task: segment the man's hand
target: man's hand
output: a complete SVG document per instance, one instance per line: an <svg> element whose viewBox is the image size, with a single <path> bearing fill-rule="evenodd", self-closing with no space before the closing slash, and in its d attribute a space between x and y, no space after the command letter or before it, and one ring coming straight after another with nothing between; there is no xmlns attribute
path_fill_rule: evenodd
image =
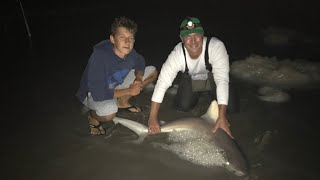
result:
<svg viewBox="0 0 320 180"><path fill-rule="evenodd" d="M142 91L143 87L143 71L137 71L135 75L136 75L136 77L133 83L134 84L139 85Z"/></svg>
<svg viewBox="0 0 320 180"><path fill-rule="evenodd" d="M141 86L138 84L131 84L129 87L129 92L131 96L135 96L139 94L141 90Z"/></svg>
<svg viewBox="0 0 320 180"><path fill-rule="evenodd" d="M230 125L227 119L225 118L227 117L219 117L216 122L216 124L213 130L213 133L215 133L218 129L219 128L223 129L233 140L235 138L232 135L229 127Z"/></svg>
<svg viewBox="0 0 320 180"><path fill-rule="evenodd" d="M159 121L157 119L153 119L149 118L148 123L149 128L148 131L149 129L148 133L151 134L156 134L161 132L160 125L159 126Z"/></svg>
<svg viewBox="0 0 320 180"><path fill-rule="evenodd" d="M140 87L140 91L143 90L143 82L140 80L136 80L138 79L134 80L135 81L131 84L136 85L138 85Z"/></svg>
<svg viewBox="0 0 320 180"><path fill-rule="evenodd" d="M151 104L150 115L149 114L148 127L149 125L148 132L149 134L153 134L160 133L161 131L159 122L158 118L158 114L160 106L160 103L154 102L152 100Z"/></svg>

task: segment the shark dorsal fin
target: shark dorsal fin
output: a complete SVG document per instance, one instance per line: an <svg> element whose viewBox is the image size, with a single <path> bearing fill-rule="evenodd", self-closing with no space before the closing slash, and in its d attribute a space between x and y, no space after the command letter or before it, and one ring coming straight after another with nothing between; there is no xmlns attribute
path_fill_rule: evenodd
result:
<svg viewBox="0 0 320 180"><path fill-rule="evenodd" d="M213 100L210 105L206 113L202 116L200 116L208 121L211 121L212 124L212 122L215 123L218 118L219 114L219 110L217 101L215 100Z"/></svg>

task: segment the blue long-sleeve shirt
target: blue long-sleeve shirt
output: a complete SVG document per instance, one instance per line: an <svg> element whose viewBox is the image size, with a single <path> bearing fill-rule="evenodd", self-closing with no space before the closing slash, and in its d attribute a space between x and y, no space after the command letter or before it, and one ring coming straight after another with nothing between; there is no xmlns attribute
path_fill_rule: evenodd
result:
<svg viewBox="0 0 320 180"><path fill-rule="evenodd" d="M92 97L94 101L102 101L112 99L114 98L114 89L117 85L121 84L131 69L135 68L135 71L140 71L144 72L145 68L145 60L143 56L138 53L133 49L126 57L125 59L122 59L115 54L112 48L112 43L108 40L104 40L94 46L93 52L90 57L87 65L82 76L80 83L80 87L77 92L76 95L82 103L86 96L88 92L91 92Z"/></svg>

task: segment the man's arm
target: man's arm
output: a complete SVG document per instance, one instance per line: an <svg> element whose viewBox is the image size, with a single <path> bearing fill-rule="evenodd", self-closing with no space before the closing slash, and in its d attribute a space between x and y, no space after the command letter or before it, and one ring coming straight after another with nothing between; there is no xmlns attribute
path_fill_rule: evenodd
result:
<svg viewBox="0 0 320 180"><path fill-rule="evenodd" d="M163 64L155 87L153 93L151 100L151 108L148 122L149 128L149 133L152 134L158 133L161 131L158 118L158 115L161 103L163 100L165 93L167 90L172 84L178 72L184 69L184 59L180 57L182 57L182 50L180 44L175 47L175 48L169 55L167 59L164 64Z"/></svg>
<svg viewBox="0 0 320 180"><path fill-rule="evenodd" d="M143 79L144 71L140 70L136 70L135 73L136 77L133 83L133 84L138 85L139 85L141 90L143 89Z"/></svg>
<svg viewBox="0 0 320 180"><path fill-rule="evenodd" d="M115 89L114 92L114 97L116 98L124 96L135 96L139 94L141 90L141 88L139 84L132 84L128 87L130 88L124 89Z"/></svg>
<svg viewBox="0 0 320 180"><path fill-rule="evenodd" d="M137 70L136 72L135 70L135 74L136 76L135 81L140 81L142 83L144 73L145 72L141 70Z"/></svg>
<svg viewBox="0 0 320 180"><path fill-rule="evenodd" d="M160 132L161 131L158 118L158 114L160 107L161 103L159 103L152 101L151 106L151 107L148 123L149 129L149 133L151 134L155 134Z"/></svg>
<svg viewBox="0 0 320 180"><path fill-rule="evenodd" d="M209 61L212 65L212 71L214 76L214 80L216 84L216 91L217 99L219 106L219 116L216 122L216 124L213 130L214 133L218 128L219 128L223 129L229 136L233 138L233 137L229 128L230 125L228 121L227 114L227 107L229 96L229 73L230 69L229 64L229 56L225 47L223 43L219 40L214 38L215 39L211 39L209 49L209 57L210 57Z"/></svg>

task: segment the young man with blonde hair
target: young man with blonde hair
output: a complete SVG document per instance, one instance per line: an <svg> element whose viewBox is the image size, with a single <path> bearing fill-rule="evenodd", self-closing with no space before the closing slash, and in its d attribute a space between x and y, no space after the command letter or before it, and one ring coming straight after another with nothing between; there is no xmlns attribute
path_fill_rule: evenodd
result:
<svg viewBox="0 0 320 180"><path fill-rule="evenodd" d="M133 49L135 41L135 37L137 30L137 24L133 21L125 17L115 18L115 19L111 26L111 33L108 40L104 40L95 45L87 65L81 79L80 87L76 95L83 104L90 109L88 118L91 135L102 135L106 133L101 122L112 121L119 109L124 109L130 112L140 112L141 109L129 103L130 98L139 94L144 87L154 81L158 74L155 67L151 66L146 67L144 57L138 53Z"/></svg>

